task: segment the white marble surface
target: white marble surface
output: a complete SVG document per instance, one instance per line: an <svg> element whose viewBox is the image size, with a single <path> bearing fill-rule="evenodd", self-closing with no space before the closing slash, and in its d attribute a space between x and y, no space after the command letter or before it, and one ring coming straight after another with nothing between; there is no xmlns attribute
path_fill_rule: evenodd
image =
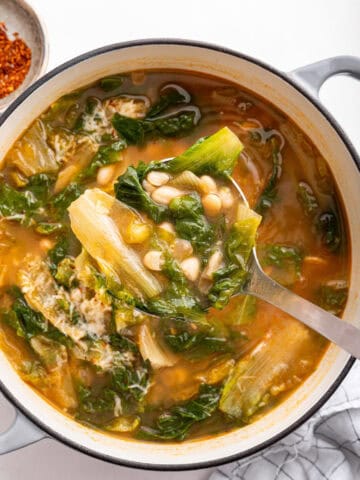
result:
<svg viewBox="0 0 360 480"><path fill-rule="evenodd" d="M331 56L343 54L360 55L360 0L257 0L252 2L243 0L224 0L213 2L203 0L174 2L167 0L141 0L129 2L118 0L29 0L46 22L50 44L50 54L49 69L85 51L111 43L133 39L155 37L174 37L201 40L221 44L256 57L285 71ZM202 480L208 477L209 470L179 473L142 472L112 465L90 458L52 440L45 440L29 447L0 457L0 480L70 480L124 479L162 480L173 479ZM329 80L321 92L321 98L347 131L356 146L360 151L360 83L344 77ZM0 396L0 431L5 430L13 417L12 407Z"/></svg>

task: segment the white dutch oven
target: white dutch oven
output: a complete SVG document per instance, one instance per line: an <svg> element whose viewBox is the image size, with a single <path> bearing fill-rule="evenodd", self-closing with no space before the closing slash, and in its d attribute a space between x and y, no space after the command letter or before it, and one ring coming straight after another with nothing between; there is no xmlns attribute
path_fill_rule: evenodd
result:
<svg viewBox="0 0 360 480"><path fill-rule="evenodd" d="M340 191L348 217L352 250L350 293L343 320L360 324L360 301L358 291L360 271L360 209L353 207L360 204L360 188L359 159L347 138L328 112L320 105L317 96L320 87L328 77L338 73L347 73L360 77L360 60L352 57L331 58L285 75L258 61L236 52L211 45L174 40L148 40L114 45L85 54L55 69L29 88L2 116L0 126L0 162L13 143L33 120L54 101L64 94L90 83L103 76L140 69L184 69L218 76L236 83L267 99L288 115L310 137L330 166ZM214 438L175 444L148 443L115 438L87 428L61 414L21 380L4 355L0 352L0 388L17 409L17 416L9 430L0 436L0 454L17 449L46 437L53 437L74 448L104 460L134 467L164 470L199 468L226 462L249 455L271 444L297 427L314 413L332 394L352 366L354 360L332 344L316 371L283 403L255 423L229 433Z"/></svg>

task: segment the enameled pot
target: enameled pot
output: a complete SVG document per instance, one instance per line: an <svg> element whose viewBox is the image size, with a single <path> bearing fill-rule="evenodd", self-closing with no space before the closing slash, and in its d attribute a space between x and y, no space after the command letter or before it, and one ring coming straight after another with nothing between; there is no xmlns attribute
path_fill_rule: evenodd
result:
<svg viewBox="0 0 360 480"><path fill-rule="evenodd" d="M171 40L144 40L113 45L87 53L64 64L42 78L24 92L0 118L0 162L13 143L36 117L61 95L88 84L103 76L142 69L184 69L217 76L236 83L267 99L290 117L312 140L329 164L338 185L348 217L352 250L349 298L343 320L360 325L360 300L357 287L360 281L360 209L353 206L360 204L360 161L354 149L339 126L318 100L318 90L328 77L342 72L360 77L360 59L352 57L339 57L328 59L286 74L245 55L217 46L194 42ZM16 419L8 431L0 435L0 453L6 453L47 437L51 437L92 456L111 462L133 467L164 470L177 470L207 467L245 457L272 444L299 426L322 406L343 380L355 360L332 344L315 372L285 401L255 423L218 437L175 444L149 443L112 437L79 424L59 412L21 380L3 353L0 351L0 389L17 408Z"/></svg>

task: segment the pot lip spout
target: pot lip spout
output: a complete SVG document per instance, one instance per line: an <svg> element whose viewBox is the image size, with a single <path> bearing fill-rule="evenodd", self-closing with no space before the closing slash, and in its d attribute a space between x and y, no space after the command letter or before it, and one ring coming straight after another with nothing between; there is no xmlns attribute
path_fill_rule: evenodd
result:
<svg viewBox="0 0 360 480"><path fill-rule="evenodd" d="M228 48L205 42L172 38L154 38L152 39L143 39L113 44L90 51L74 58L60 65L39 79L25 90L6 110L0 117L0 128L18 107L25 102L30 95L57 75L77 64L95 57L115 51L136 47L154 46L158 45L171 46L194 47L227 55L244 60L266 70L280 78L291 86L317 108L331 126L336 132L350 154L359 172L360 172L360 159L354 147L341 127L319 100L301 85L289 74L283 72L255 58ZM149 463L123 459L97 451L69 438L48 426L40 417L35 415L20 402L0 378L0 390L9 401L29 420L49 436L79 451L98 459L122 466L147 470L168 471L178 471L193 470L213 467L244 458L254 454L275 443L299 427L315 413L329 398L336 390L349 372L356 359L350 357L340 372L332 383L316 402L299 418L290 425L261 443L239 453L233 454L212 460L204 460L181 464L167 464Z"/></svg>

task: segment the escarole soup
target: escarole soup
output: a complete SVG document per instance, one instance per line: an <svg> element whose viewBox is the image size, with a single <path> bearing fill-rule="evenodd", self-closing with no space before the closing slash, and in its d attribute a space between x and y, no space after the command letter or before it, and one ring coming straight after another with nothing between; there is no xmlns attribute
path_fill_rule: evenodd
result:
<svg viewBox="0 0 360 480"><path fill-rule="evenodd" d="M255 244L264 271L277 281L338 316L346 304L349 257L344 216L328 166L310 140L288 118L264 100L223 80L180 71L147 71L108 77L59 99L34 121L6 155L0 180L0 265L1 299L0 346L23 379L52 404L77 421L112 434L154 441L177 441L217 434L256 421L294 391L315 369L328 343L319 335L268 304L240 293L248 277L247 264L251 249ZM228 177L232 176L242 188L251 207L244 205Z"/></svg>

